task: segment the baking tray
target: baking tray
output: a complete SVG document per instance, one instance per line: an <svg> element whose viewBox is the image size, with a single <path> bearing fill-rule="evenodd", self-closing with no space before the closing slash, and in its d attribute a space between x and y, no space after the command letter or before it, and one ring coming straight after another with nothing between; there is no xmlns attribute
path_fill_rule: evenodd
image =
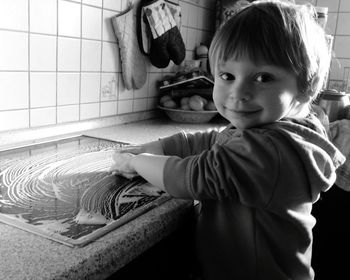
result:
<svg viewBox="0 0 350 280"><path fill-rule="evenodd" d="M170 199L166 193L148 183L140 177L129 179L119 176L112 175L109 169L112 163L112 155L115 150L127 144L110 140L82 135L19 147L0 151L0 222L7 224L69 246L84 246L146 212Z"/></svg>

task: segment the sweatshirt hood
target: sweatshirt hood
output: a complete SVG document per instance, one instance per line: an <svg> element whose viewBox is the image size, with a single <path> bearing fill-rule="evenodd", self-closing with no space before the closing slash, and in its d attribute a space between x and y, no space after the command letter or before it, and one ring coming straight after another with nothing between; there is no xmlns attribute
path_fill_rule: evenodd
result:
<svg viewBox="0 0 350 280"><path fill-rule="evenodd" d="M327 191L334 183L336 179L336 175L335 170L345 162L345 157L329 140L326 131L320 121L315 116L310 116L310 118L301 120L291 119L284 119L274 124L268 125L271 128L279 131L288 139L295 149L300 157L303 163L307 173L311 188L312 197L315 202L318 199L320 191Z"/></svg>

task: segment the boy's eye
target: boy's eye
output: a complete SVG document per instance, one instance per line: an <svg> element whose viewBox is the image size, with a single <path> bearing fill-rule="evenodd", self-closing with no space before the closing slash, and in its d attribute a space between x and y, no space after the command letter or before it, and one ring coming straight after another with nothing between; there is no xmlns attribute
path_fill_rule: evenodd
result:
<svg viewBox="0 0 350 280"><path fill-rule="evenodd" d="M221 79L226 80L234 80L235 78L232 74L224 72L225 73L220 73L219 75Z"/></svg>
<svg viewBox="0 0 350 280"><path fill-rule="evenodd" d="M264 83L270 82L274 80L274 78L271 74L263 73L262 74L258 74L255 79L257 82Z"/></svg>

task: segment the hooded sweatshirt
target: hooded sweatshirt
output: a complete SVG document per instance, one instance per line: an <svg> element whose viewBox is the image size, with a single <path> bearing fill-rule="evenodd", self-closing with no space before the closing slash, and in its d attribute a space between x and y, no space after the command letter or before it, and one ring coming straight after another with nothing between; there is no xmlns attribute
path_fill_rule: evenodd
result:
<svg viewBox="0 0 350 280"><path fill-rule="evenodd" d="M332 186L336 178L335 169L345 161L344 157L328 139L323 127L315 117L298 121L287 119L259 127L247 129L237 129L230 125L221 131L215 130L193 134L180 133L161 140L165 154L171 156L166 163L164 171L164 183L167 191L172 197L199 200L201 208L196 227L197 253L204 279L255 279L269 280L280 279L314 279L314 273L311 267L312 247L312 229L315 224L315 219L311 214L312 204L318 200L321 191L326 191Z"/></svg>

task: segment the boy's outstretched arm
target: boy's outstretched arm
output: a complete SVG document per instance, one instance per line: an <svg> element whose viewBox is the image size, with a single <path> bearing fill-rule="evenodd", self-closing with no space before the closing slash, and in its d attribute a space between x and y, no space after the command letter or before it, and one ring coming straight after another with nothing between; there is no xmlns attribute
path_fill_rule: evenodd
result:
<svg viewBox="0 0 350 280"><path fill-rule="evenodd" d="M149 182L165 191L164 180L164 169L167 159L170 157L168 156L149 154L143 153L144 154L135 155L131 160L131 165L137 173Z"/></svg>

